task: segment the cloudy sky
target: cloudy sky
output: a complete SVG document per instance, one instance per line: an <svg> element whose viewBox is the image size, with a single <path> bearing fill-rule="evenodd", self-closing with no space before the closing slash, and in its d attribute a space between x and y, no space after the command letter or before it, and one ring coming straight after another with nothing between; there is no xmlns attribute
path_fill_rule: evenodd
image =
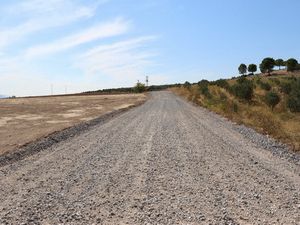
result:
<svg viewBox="0 0 300 225"><path fill-rule="evenodd" d="M235 75L239 63L258 63L264 57L284 58L293 57L300 59L300 33L298 28L299 20L300 1L296 0L192 0L187 1L177 0L25 0L0 0L0 94L21 96L50 94L52 85L55 94L66 92L70 93L114 87L131 86L138 80L143 81L148 74L151 84L173 83L188 80L192 82L204 79L211 80Z"/></svg>

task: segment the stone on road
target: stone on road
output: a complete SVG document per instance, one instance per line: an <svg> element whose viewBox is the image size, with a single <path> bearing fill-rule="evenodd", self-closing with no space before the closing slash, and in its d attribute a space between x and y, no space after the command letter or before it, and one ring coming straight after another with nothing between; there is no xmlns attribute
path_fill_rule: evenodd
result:
<svg viewBox="0 0 300 225"><path fill-rule="evenodd" d="M299 165L284 158L276 156L233 128L235 125L204 109L195 106L168 92L151 93L150 99L143 105L133 109L101 125L95 126L83 133L54 145L38 153L9 165L0 167L0 224L103 224L107 225L128 224L188 224L192 225L201 224L300 224L300 175Z"/></svg>

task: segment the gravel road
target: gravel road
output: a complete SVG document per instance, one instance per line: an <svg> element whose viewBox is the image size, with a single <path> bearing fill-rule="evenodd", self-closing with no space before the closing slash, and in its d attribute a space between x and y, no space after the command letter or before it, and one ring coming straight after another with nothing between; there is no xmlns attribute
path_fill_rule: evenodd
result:
<svg viewBox="0 0 300 225"><path fill-rule="evenodd" d="M265 146L252 139L253 135L245 135L246 131L224 119L199 107L195 106L168 92L152 93L149 100L141 106L132 109L102 124L94 126L86 131L43 150L22 160L0 167L0 224L105 224L109 225L128 224L132 225L139 224L187 224L191 225L202 224L300 224L300 164L286 157L278 156Z"/></svg>

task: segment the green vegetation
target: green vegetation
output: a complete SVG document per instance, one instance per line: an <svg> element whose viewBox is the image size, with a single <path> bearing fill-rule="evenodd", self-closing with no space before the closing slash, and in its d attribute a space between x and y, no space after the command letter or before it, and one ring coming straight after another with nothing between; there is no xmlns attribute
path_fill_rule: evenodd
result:
<svg viewBox="0 0 300 225"><path fill-rule="evenodd" d="M142 83L138 81L134 87L133 88L133 92L138 93L142 93L146 91L146 87L145 84Z"/></svg>
<svg viewBox="0 0 300 225"><path fill-rule="evenodd" d="M272 72L275 65L275 60L272 58L269 57L264 59L263 60L260 65L261 66L259 66L262 73L266 73L270 74Z"/></svg>
<svg viewBox="0 0 300 225"><path fill-rule="evenodd" d="M268 82L259 81L257 82L262 89L268 91L270 91L272 87L271 86Z"/></svg>
<svg viewBox="0 0 300 225"><path fill-rule="evenodd" d="M269 76L274 70L275 65L280 70L282 69L280 68L286 66L286 71L288 72L292 72L298 70L300 70L300 65L296 59L292 58L291 58L286 61L280 58L275 60L274 58L268 57L263 59L259 66L261 73L267 73ZM244 75L247 73L247 69L250 74L248 75L254 75L254 74L257 70L257 66L254 64L249 64L247 68L246 64L240 64L240 65L238 68L240 74Z"/></svg>
<svg viewBox="0 0 300 225"><path fill-rule="evenodd" d="M296 59L292 58L291 58L286 61L287 71L290 71L291 72L296 70L298 66L298 61Z"/></svg>
<svg viewBox="0 0 300 225"><path fill-rule="evenodd" d="M260 132L268 134L285 142L291 145L295 150L300 151L300 73L290 72L285 74L276 76L261 76L263 75L248 76L244 75L237 78L227 80L223 79L212 81L202 80L195 84L183 85L171 88L176 93L185 97L191 101L218 113L236 122L245 124L254 128ZM267 72L273 71L273 67L269 66L265 68Z"/></svg>
<svg viewBox="0 0 300 225"><path fill-rule="evenodd" d="M277 59L276 61L275 59L275 64L279 69L280 71L281 67L281 66L285 66L285 63L283 59Z"/></svg>
<svg viewBox="0 0 300 225"><path fill-rule="evenodd" d="M198 81L199 90L201 94L208 98L210 98L210 96L211 96L208 88L209 82L207 80L203 80L199 82Z"/></svg>
<svg viewBox="0 0 300 225"><path fill-rule="evenodd" d="M244 64L240 64L239 68L238 69L239 73L243 75L245 75L247 72L247 66Z"/></svg>
<svg viewBox="0 0 300 225"><path fill-rule="evenodd" d="M134 93L136 92L135 87L124 87L122 88L115 88L98 90L94 91L84 92L83 94L95 95L102 94L117 94L130 93ZM164 85L153 85L146 87L145 91L156 91L165 90L172 87L178 87L181 85L179 84L168 84Z"/></svg>
<svg viewBox="0 0 300 225"><path fill-rule="evenodd" d="M291 82L284 82L279 84L280 88L280 91L283 93L288 95L288 93L289 95L292 89L292 85Z"/></svg>
<svg viewBox="0 0 300 225"><path fill-rule="evenodd" d="M183 84L185 88L190 88L191 87L191 83L190 83L187 81Z"/></svg>
<svg viewBox="0 0 300 225"><path fill-rule="evenodd" d="M290 94L288 98L287 105L289 109L293 112L300 112L300 79L297 79L297 81L291 85L291 89Z"/></svg>
<svg viewBox="0 0 300 225"><path fill-rule="evenodd" d="M273 112L274 107L280 102L280 98L278 94L276 92L272 91L271 91L267 93L266 92L265 100L266 98L266 102L271 108Z"/></svg>
<svg viewBox="0 0 300 225"><path fill-rule="evenodd" d="M256 71L257 73L257 65L253 64L250 64L248 67L248 71L251 72L252 76Z"/></svg>
<svg viewBox="0 0 300 225"><path fill-rule="evenodd" d="M227 90L231 89L230 88L230 86L228 82L226 82L228 81L224 79L221 79L211 82L212 85L216 85ZM208 82L207 85L209 84Z"/></svg>
<svg viewBox="0 0 300 225"><path fill-rule="evenodd" d="M245 78L245 77L241 77L237 79L237 81L231 88L232 93L237 97L244 100L249 101L252 99L253 95L253 83L252 81Z"/></svg>

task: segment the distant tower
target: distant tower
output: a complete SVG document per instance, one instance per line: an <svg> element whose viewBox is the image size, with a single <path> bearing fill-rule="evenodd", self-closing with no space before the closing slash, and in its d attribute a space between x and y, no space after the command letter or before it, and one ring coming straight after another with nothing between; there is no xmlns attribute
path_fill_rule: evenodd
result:
<svg viewBox="0 0 300 225"><path fill-rule="evenodd" d="M148 88L149 81L148 76L146 76L146 85Z"/></svg>

